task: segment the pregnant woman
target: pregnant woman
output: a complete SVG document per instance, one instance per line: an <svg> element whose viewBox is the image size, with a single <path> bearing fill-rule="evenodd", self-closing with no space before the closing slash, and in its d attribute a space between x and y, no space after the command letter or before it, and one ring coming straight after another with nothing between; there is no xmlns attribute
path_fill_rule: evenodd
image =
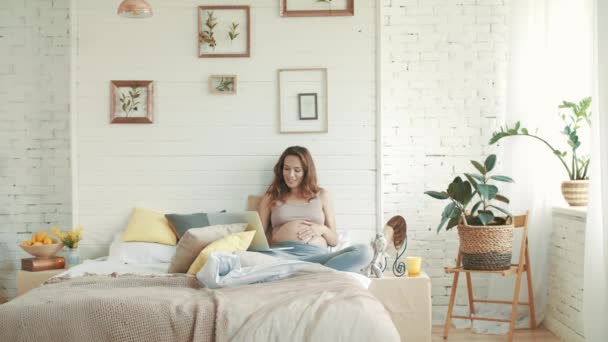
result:
<svg viewBox="0 0 608 342"><path fill-rule="evenodd" d="M282 250L271 252L277 256L319 263L331 268L343 271L360 272L362 268L368 265L372 258L371 247L364 245L354 245L333 253L328 253L327 246L337 246L338 241L333 203L328 192L317 185L316 171L312 157L306 148L298 146L292 146L285 150L274 167L274 179L261 201L258 211L272 248L278 248Z"/></svg>

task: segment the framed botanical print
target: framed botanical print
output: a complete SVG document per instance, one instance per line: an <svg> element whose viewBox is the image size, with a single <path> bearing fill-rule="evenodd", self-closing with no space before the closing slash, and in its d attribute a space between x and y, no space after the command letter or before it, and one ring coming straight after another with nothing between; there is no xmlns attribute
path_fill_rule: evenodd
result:
<svg viewBox="0 0 608 342"><path fill-rule="evenodd" d="M153 108L154 98L153 81L148 80L142 81L133 80L131 81L111 81L111 123L153 123Z"/></svg>
<svg viewBox="0 0 608 342"><path fill-rule="evenodd" d="M250 57L250 10L249 6L198 6L198 31L199 53L199 58L241 57Z"/></svg>
<svg viewBox="0 0 608 342"><path fill-rule="evenodd" d="M284 17L302 17L325 16L354 16L354 0L279 0L281 9L279 14Z"/></svg>
<svg viewBox="0 0 608 342"><path fill-rule="evenodd" d="M324 132L328 132L328 92L327 69L323 68L313 68L309 69L282 69L278 70L279 86L279 131L282 133L303 133Z"/></svg>
<svg viewBox="0 0 608 342"><path fill-rule="evenodd" d="M210 92L214 94L236 94L237 88L237 75L211 75L209 78L209 82Z"/></svg>

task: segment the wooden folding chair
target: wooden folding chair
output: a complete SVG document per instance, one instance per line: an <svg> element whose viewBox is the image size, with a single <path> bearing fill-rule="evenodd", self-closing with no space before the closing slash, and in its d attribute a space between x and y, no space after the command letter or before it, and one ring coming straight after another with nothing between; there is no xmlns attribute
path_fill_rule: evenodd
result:
<svg viewBox="0 0 608 342"><path fill-rule="evenodd" d="M444 328L444 339L447 339L451 323L451 318L504 322L510 323L508 335L508 341L512 342L517 316L517 305L528 305L530 313L530 328L533 329L536 327L532 280L527 236L528 216L528 212L524 215L514 217L514 227L523 229L519 259L517 264L512 264L509 269L500 271L485 271L465 270L462 266L462 258L459 250L455 268L446 268L446 272L454 274L447 316ZM502 276L511 275L516 275L516 282L512 301L486 300L474 299L471 277L471 273L488 273L501 274ZM495 318L474 317L475 310L474 303L482 303L507 304L511 305L511 320ZM468 297L468 302L470 311L469 316L453 315L453 310L460 273L465 273L466 277ZM528 302L519 302L519 298L522 273L526 272L528 292Z"/></svg>

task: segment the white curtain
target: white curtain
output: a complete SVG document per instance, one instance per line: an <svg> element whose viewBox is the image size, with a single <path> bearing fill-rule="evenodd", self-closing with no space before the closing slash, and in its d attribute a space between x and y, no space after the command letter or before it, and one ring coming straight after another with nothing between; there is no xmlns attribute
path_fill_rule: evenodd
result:
<svg viewBox="0 0 608 342"><path fill-rule="evenodd" d="M512 127L519 120L531 133L538 129L539 135L552 143L556 148L567 149L565 138L559 133L564 127L558 115L558 106L562 100L577 101L591 94L592 24L591 0L576 1L566 0L511 0L509 4L509 61L506 84L507 92L505 123ZM560 189L561 182L568 179L567 171L549 149L538 141L523 137L511 137L501 141L499 150L490 150L502 157L501 173L513 178L516 183L507 187L499 183L499 189L504 189L511 201L510 208L515 215L530 210L529 239L537 324L544 319L547 300L546 293L549 283L548 275L550 263L549 253L552 225L552 208L557 205L567 205L562 197ZM489 281L488 297L511 301L513 295L514 277L494 277ZM477 322L473 326L478 332L503 333L508 329L508 324ZM479 307L480 315L510 317L510 306L489 306ZM529 321L527 306L520 306L517 327L528 327ZM516 235L513 252L514 262L519 255L519 239ZM527 286L523 280L520 299L527 301ZM589 136L582 133L583 150L589 147Z"/></svg>
<svg viewBox="0 0 608 342"><path fill-rule="evenodd" d="M584 311L585 333L586 340L592 342L602 342L608 340L608 326L606 322L608 315L608 297L607 293L608 283L608 152L608 119L606 115L608 111L608 22L606 18L608 14L608 4L605 0L596 1L595 8L596 40L595 51L594 70L597 77L595 84L595 94L596 102L594 108L593 127L592 136L593 140L592 151L592 168L590 177L591 199L588 210L585 247Z"/></svg>

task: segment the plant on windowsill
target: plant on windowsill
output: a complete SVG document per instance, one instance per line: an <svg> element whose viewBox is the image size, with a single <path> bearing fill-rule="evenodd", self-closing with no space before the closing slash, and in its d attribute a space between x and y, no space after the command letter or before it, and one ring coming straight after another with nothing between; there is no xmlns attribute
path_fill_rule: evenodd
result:
<svg viewBox="0 0 608 342"><path fill-rule="evenodd" d="M496 205L496 200L508 204L509 199L500 194L498 188L489 181L514 182L510 177L489 174L493 169L496 163L496 154L489 155L483 164L476 161L470 161L480 174L464 173L467 180L457 177L450 183L446 191L426 191L425 194L437 199L450 201L441 214L441 220L437 228L437 233L445 226L447 231L457 225L464 270L505 270L510 268L514 227L512 223L512 216L509 211ZM468 211L467 209L475 197L479 198ZM496 216L495 211L506 215L506 217Z"/></svg>
<svg viewBox="0 0 608 342"><path fill-rule="evenodd" d="M578 133L582 123L586 122L590 127L591 123L591 112L588 112L592 99L591 97L587 97L576 103L567 101L563 101L559 108L571 110L566 114L562 113L560 116L566 125L561 133L567 137L567 142L571 149L570 162L565 160L568 154L566 151L561 151L555 148L545 140L536 134L530 134L527 128L522 127L519 121L511 128L507 126L493 133L490 144L494 144L506 137L517 136L526 136L539 140L547 146L560 161L568 173L569 181L562 182L561 188L563 196L570 206L586 206L588 202L588 172L590 160L589 156L580 156L577 151L581 144Z"/></svg>

